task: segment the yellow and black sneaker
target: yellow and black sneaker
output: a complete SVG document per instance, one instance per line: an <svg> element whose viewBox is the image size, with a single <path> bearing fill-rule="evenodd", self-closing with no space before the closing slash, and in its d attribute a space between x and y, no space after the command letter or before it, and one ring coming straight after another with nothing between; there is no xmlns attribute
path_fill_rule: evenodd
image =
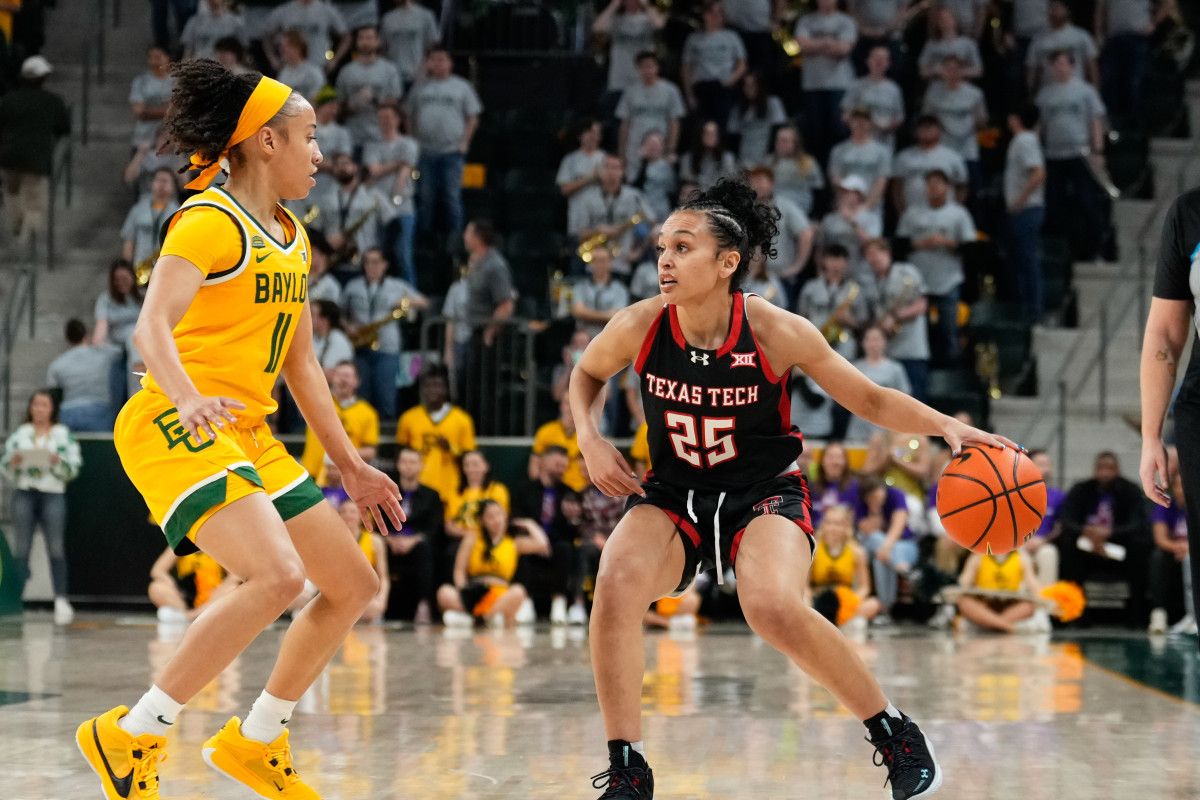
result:
<svg viewBox="0 0 1200 800"><path fill-rule="evenodd" d="M143 734L136 737L119 727L118 720L127 714L129 709L123 705L82 723L77 730L76 739L80 752L100 779L105 797L109 800L156 800L160 797L158 765L166 756L165 752L166 738L150 734Z"/></svg>
<svg viewBox="0 0 1200 800"><path fill-rule="evenodd" d="M293 767L286 728L270 745L243 737L239 718L233 716L220 731L205 742L202 753L205 762L216 771L249 788L261 797L270 800L320 800L318 793L302 781Z"/></svg>

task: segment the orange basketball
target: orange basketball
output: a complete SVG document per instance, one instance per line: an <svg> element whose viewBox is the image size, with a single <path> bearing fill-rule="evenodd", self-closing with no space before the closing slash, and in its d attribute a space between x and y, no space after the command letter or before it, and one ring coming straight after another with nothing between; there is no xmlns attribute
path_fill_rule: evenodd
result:
<svg viewBox="0 0 1200 800"><path fill-rule="evenodd" d="M1046 510L1047 496L1045 483L1039 470L1026 455L1012 448L1001 449L988 446L967 445L946 466L937 485L937 510L947 534L960 545L977 553L1003 554L1018 548L1038 529Z"/></svg>

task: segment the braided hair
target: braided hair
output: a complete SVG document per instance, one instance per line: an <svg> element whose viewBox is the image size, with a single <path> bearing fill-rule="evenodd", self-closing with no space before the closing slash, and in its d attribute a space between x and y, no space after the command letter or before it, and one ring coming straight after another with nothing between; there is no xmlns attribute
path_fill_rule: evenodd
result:
<svg viewBox="0 0 1200 800"><path fill-rule="evenodd" d="M742 257L730 281L731 293L739 287L749 271L751 261L757 254L768 260L776 256L774 241L778 233L778 221L781 216L780 212L769 204L759 201L753 189L743 180L721 179L711 188L695 195L676 210L703 213L720 249L736 249Z"/></svg>
<svg viewBox="0 0 1200 800"><path fill-rule="evenodd" d="M209 59L189 59L175 63L171 73L175 80L168 109L163 123L169 141L179 155L188 156L197 151L211 164L219 157L233 134L242 110L262 77L259 72L236 74L217 62ZM294 90L279 112L267 124L277 126L283 118L297 115L306 101ZM231 153L231 159L241 160L236 146Z"/></svg>

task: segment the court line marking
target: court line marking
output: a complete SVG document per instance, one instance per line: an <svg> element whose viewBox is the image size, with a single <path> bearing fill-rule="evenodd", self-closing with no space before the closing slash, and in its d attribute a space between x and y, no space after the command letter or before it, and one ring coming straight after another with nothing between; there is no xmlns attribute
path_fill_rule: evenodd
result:
<svg viewBox="0 0 1200 800"><path fill-rule="evenodd" d="M1088 658L1080 652L1078 658L1089 666L1118 680L1185 707L1195 714L1200 714L1200 704L1137 680L1130 676L1102 665Z"/></svg>

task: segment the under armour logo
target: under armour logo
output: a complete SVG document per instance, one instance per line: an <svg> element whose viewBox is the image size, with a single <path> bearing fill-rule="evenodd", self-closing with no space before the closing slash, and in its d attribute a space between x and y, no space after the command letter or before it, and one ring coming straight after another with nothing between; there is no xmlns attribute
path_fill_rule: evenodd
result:
<svg viewBox="0 0 1200 800"><path fill-rule="evenodd" d="M731 368L736 367L757 367L756 360L756 353L752 352L748 353L743 353L731 352L732 360Z"/></svg>
<svg viewBox="0 0 1200 800"><path fill-rule="evenodd" d="M710 355L693 350L691 352L691 363L699 363L705 366L708 366Z"/></svg>
<svg viewBox="0 0 1200 800"><path fill-rule="evenodd" d="M782 496L772 496L761 501L752 507L762 515L778 515L779 511L779 507L782 501Z"/></svg>

